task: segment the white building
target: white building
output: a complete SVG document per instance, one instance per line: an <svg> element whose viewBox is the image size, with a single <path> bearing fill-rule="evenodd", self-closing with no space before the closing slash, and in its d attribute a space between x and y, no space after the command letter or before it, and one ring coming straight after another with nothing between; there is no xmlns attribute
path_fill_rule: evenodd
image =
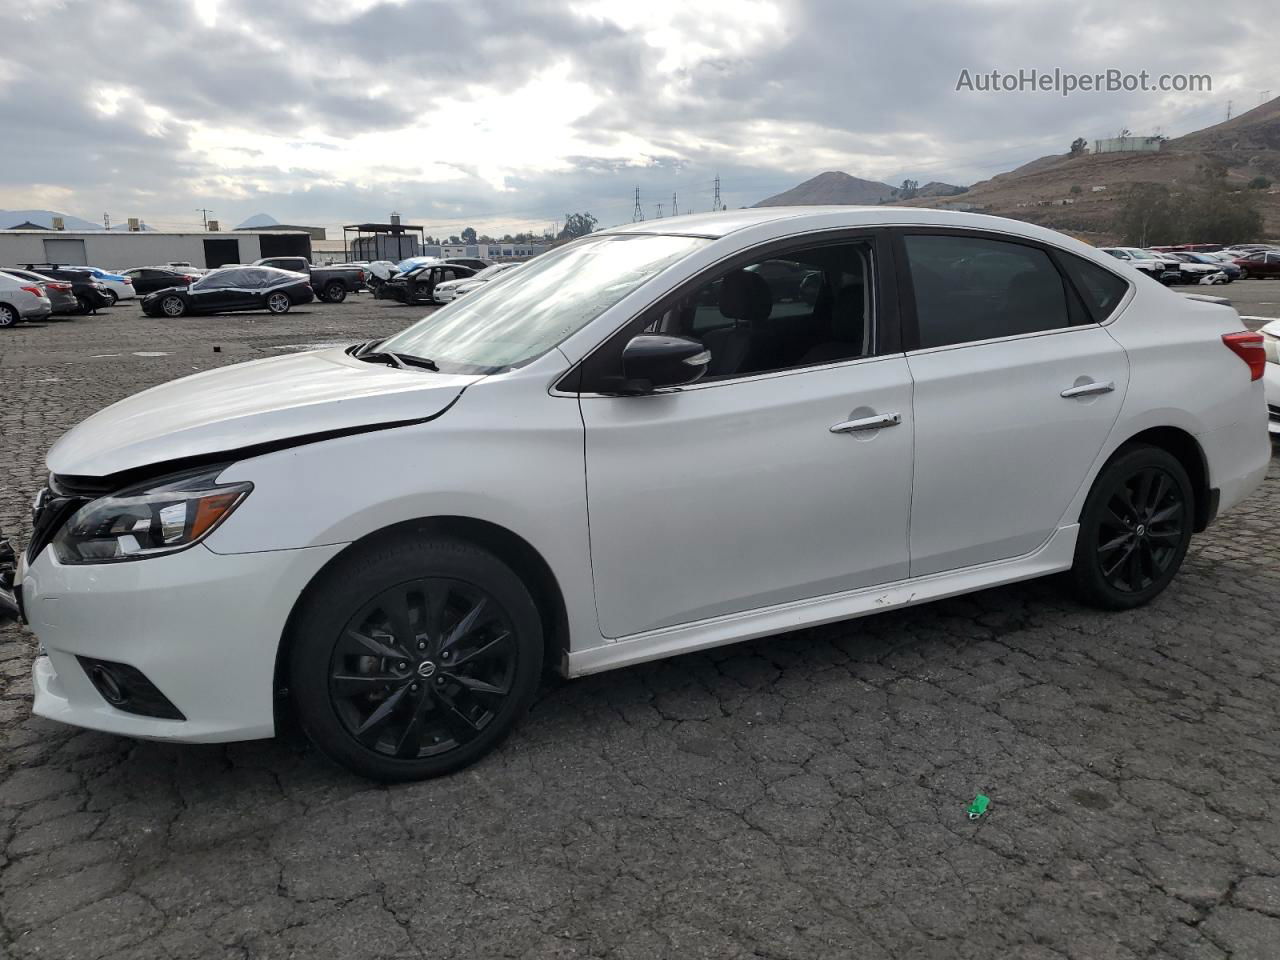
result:
<svg viewBox="0 0 1280 960"><path fill-rule="evenodd" d="M1128 136L1094 140L1094 154L1125 152L1158 152L1162 141L1161 137L1153 136L1149 137Z"/></svg>
<svg viewBox="0 0 1280 960"><path fill-rule="evenodd" d="M177 233L150 231L131 232L30 230L0 230L0 267L30 264L84 265L115 269L185 262L195 267L210 268L230 263L247 264L264 257L291 256L311 257L311 236L305 232L283 230Z"/></svg>

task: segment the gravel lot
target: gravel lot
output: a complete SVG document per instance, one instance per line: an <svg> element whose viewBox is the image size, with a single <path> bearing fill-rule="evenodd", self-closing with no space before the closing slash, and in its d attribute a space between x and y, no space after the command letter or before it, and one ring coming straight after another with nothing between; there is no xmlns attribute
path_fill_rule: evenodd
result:
<svg viewBox="0 0 1280 960"><path fill-rule="evenodd" d="M450 779L387 789L349 778L292 737L232 746L168 746L78 731L29 717L31 636L13 625L0 626L0 957L129 958L609 957L614 958L1273 958L1280 955L1280 539L1280 468L1261 492L1195 541L1180 580L1149 609L1106 616L1078 607L1053 581L1028 584L561 684L545 691L521 730L495 756ZM341 305L313 305L277 319L259 314L167 321L147 319L127 303L93 318L0 331L0 377L8 403L0 443L0 527L25 540L29 497L42 476L43 451L65 429L111 400L189 372L318 343L353 341L393 331L422 312L360 297ZM970 822L964 809L978 791L992 797L988 814ZM1280 302L1280 284L1252 281L1226 288L1256 287Z"/></svg>

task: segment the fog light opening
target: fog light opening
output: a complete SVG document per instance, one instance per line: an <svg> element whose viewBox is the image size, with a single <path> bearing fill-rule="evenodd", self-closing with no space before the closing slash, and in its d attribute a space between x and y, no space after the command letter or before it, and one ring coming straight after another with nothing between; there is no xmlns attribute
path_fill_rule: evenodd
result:
<svg viewBox="0 0 1280 960"><path fill-rule="evenodd" d="M107 668L97 663L90 669L90 677L95 686L106 700L114 706L119 706L127 702L128 698L127 692Z"/></svg>

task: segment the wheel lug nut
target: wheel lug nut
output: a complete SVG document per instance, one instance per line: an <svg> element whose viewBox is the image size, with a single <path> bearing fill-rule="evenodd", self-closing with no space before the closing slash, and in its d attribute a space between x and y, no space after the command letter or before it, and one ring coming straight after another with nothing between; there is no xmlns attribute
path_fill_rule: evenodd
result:
<svg viewBox="0 0 1280 960"><path fill-rule="evenodd" d="M448 660L446 659L450 659L451 655L452 654L448 651L444 651L442 654L442 658Z"/></svg>
<svg viewBox="0 0 1280 960"><path fill-rule="evenodd" d="M426 645L425 641L419 641L416 647L420 650L425 649Z"/></svg>
<svg viewBox="0 0 1280 960"><path fill-rule="evenodd" d="M411 685L410 690L411 692L415 692L419 689L419 685L415 683Z"/></svg>
<svg viewBox="0 0 1280 960"><path fill-rule="evenodd" d="M445 679L442 675L441 677L438 677L436 681L437 685L442 685L445 683Z"/></svg>
<svg viewBox="0 0 1280 960"><path fill-rule="evenodd" d="M398 669L402 670L407 669L408 665L406 661L402 661L398 663Z"/></svg>

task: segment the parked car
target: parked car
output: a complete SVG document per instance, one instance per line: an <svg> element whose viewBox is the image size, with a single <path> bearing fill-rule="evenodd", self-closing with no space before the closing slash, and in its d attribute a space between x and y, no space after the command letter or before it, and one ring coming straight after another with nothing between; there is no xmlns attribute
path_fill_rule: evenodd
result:
<svg viewBox="0 0 1280 960"><path fill-rule="evenodd" d="M122 275L131 280L133 287L139 295L145 295L154 291L171 287L187 286L199 279L202 274L196 272L191 268L175 268L167 266L155 266L153 267L134 267L121 271Z"/></svg>
<svg viewBox="0 0 1280 960"><path fill-rule="evenodd" d="M1030 223L926 208L752 208L654 221L594 233L542 255L508 278L387 338L210 370L124 399L74 428L53 446L18 575L23 605L42 652L34 663L34 713L81 726L162 740L223 741L270 736L286 703L321 751L358 773L388 781L456 771L495 748L531 704L546 662L572 677L1061 572L1087 602L1109 610L1139 607L1170 586L1194 534L1255 491L1267 472L1262 335L1246 331L1232 307L1173 295L1084 244ZM781 258L822 273L822 290L809 310L793 303L778 314L767 281L746 267Z"/></svg>
<svg viewBox="0 0 1280 960"><path fill-rule="evenodd" d="M41 288L50 301L53 315L81 313L79 301L76 297L72 283L53 279L36 272L15 268L8 268L3 271L10 275L32 283Z"/></svg>
<svg viewBox="0 0 1280 960"><path fill-rule="evenodd" d="M1280 440L1280 320L1273 320L1262 327L1259 332L1264 338L1264 345L1266 360L1264 379L1265 398L1267 406L1269 431L1273 438Z"/></svg>
<svg viewBox="0 0 1280 960"><path fill-rule="evenodd" d="M416 268L427 264L444 263L468 267L477 272L492 265L492 261L482 258L418 256L404 259L395 265L396 272L406 273Z"/></svg>
<svg viewBox="0 0 1280 960"><path fill-rule="evenodd" d="M463 295L481 287L520 264L513 262L506 262L491 265L469 277L444 281L436 284L433 290L433 301L438 304L445 304Z"/></svg>
<svg viewBox="0 0 1280 960"><path fill-rule="evenodd" d="M26 264L24 269L58 281L67 282L71 284L79 306L79 314L91 314L114 303L109 290L103 283L82 269L52 264Z"/></svg>
<svg viewBox="0 0 1280 960"><path fill-rule="evenodd" d="M344 301L348 293L356 292L363 287L365 280L364 270L359 267L343 265L328 267L314 267L304 257L275 257L256 260L254 266L274 268L303 274L309 277L310 286L320 301L338 303Z"/></svg>
<svg viewBox="0 0 1280 960"><path fill-rule="evenodd" d="M113 305L120 300L133 298L137 295L132 283L132 279L126 276L108 271L95 267L81 267L67 266L67 270L79 270L91 276L105 287Z"/></svg>
<svg viewBox="0 0 1280 960"><path fill-rule="evenodd" d="M1245 279L1250 277L1267 278L1273 278L1280 277L1280 252L1258 250L1238 257L1234 260L1234 264L1241 269L1241 278Z"/></svg>
<svg viewBox="0 0 1280 960"><path fill-rule="evenodd" d="M1229 259L1225 260L1208 253L1192 252L1175 252L1171 254L1187 263L1195 263L1210 267L1224 274L1225 280L1220 282L1229 283L1241 277L1241 270Z"/></svg>
<svg viewBox="0 0 1280 960"><path fill-rule="evenodd" d="M1192 284L1216 284L1230 282L1221 262L1214 261L1206 262L1196 259L1197 255L1178 252L1172 252L1161 255L1166 259L1172 259L1178 262L1181 282Z"/></svg>
<svg viewBox="0 0 1280 960"><path fill-rule="evenodd" d="M0 328L13 327L24 320L43 319L52 313L52 306L49 298L41 287L32 282L0 271Z"/></svg>
<svg viewBox="0 0 1280 960"><path fill-rule="evenodd" d="M144 312L151 316L179 317L189 314L203 314L258 310L265 310L277 314L287 313L292 306L310 302L314 295L306 277L294 272L265 267L242 266L213 270L188 286L177 286L156 291L143 298L141 305Z"/></svg>
<svg viewBox="0 0 1280 960"><path fill-rule="evenodd" d="M1156 256L1138 248L1104 247L1100 251L1114 258L1124 261L1130 266L1166 285L1180 282L1181 276L1176 261Z"/></svg>
<svg viewBox="0 0 1280 960"><path fill-rule="evenodd" d="M406 304L433 304L433 293L437 284L454 280L470 278L477 272L470 267L437 261L414 267L406 273L398 274L374 289L375 298L396 300Z"/></svg>

